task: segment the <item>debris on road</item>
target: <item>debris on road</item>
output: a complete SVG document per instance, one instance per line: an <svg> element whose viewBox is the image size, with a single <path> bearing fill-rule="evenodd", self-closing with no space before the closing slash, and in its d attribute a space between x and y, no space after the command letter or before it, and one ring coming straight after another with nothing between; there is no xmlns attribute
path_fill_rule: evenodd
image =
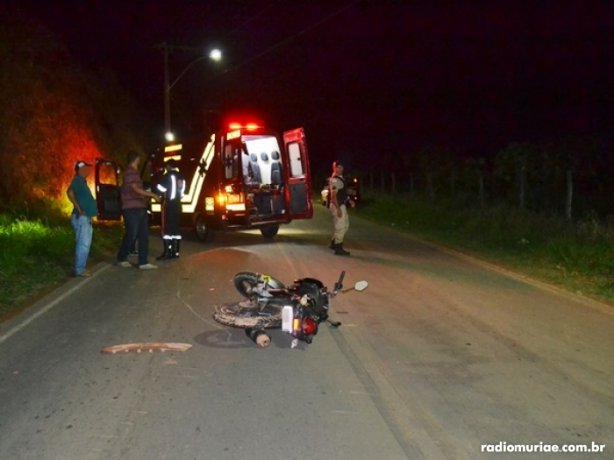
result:
<svg viewBox="0 0 614 460"><path fill-rule="evenodd" d="M128 352L135 351L138 353L145 350L151 352L158 350L162 352L170 351L173 352L184 352L192 348L192 344L167 342L154 342L150 343L138 343L122 344L106 347L101 350L102 353L108 353L115 354L119 352Z"/></svg>

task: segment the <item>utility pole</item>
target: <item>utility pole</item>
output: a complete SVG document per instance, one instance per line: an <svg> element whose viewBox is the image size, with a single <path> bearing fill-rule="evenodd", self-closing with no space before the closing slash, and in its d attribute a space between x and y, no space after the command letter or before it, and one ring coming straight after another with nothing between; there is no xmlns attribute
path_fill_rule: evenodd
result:
<svg viewBox="0 0 614 460"><path fill-rule="evenodd" d="M165 41L161 46L162 51L163 49L164 61L164 131L166 137L171 133L170 108L170 83L168 63L168 57L169 47Z"/></svg>
<svg viewBox="0 0 614 460"><path fill-rule="evenodd" d="M170 142L174 140L171 124L170 95L171 90L182 77L194 64L207 58L218 63L222 58L222 53L218 48L211 49L208 55L202 55L191 62L180 72L173 82L170 81L169 66L169 52L177 49L185 51L200 51L199 48L187 46L170 45L165 42L155 46L162 50L164 63L164 89L163 93L164 97L164 135L166 140Z"/></svg>

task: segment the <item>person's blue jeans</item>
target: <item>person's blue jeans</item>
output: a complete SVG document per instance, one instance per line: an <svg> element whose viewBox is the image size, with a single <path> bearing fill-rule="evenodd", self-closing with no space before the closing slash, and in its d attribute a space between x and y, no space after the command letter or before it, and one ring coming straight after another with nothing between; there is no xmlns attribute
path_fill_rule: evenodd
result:
<svg viewBox="0 0 614 460"><path fill-rule="evenodd" d="M149 217L146 208L132 208L122 210L124 220L125 230L123 240L117 255L117 261L121 262L126 260L131 250L134 246L134 241L138 242L138 265L144 265L148 263L148 250L149 228Z"/></svg>
<svg viewBox="0 0 614 460"><path fill-rule="evenodd" d="M75 275L79 275L86 271L87 260L88 258L91 246L93 231L92 222L92 218L84 215L79 215L74 212L71 216L71 224L75 233L76 238L75 255Z"/></svg>

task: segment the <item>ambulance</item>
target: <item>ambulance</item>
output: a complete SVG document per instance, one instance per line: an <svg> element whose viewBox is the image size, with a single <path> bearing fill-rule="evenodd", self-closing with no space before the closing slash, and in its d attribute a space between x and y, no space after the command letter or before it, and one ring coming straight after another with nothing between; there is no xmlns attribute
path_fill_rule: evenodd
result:
<svg viewBox="0 0 614 460"><path fill-rule="evenodd" d="M180 172L186 181L185 193L181 201L183 226L193 226L199 239L207 240L215 230L259 229L264 237L273 238L277 233L281 224L287 224L296 219L308 219L312 217L313 211L310 168L304 129L299 128L284 132L280 136L277 132L255 124L233 124L213 134L206 143L198 139L169 144L150 155L144 166L143 183L154 192L164 170L165 163L172 159L178 163ZM121 216L121 207L119 203L119 170L115 162L108 160L97 160L95 170L96 195L99 211L99 218L103 220L119 220ZM159 222L161 213L161 203L152 202L150 208L154 223Z"/></svg>

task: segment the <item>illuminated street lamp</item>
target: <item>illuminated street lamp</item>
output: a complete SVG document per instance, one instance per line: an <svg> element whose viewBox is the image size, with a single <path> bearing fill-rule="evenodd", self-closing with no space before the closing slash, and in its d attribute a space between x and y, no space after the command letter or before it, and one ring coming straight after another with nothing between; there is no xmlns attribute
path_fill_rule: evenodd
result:
<svg viewBox="0 0 614 460"><path fill-rule="evenodd" d="M216 48L214 49L212 49L209 54L209 58L216 62L218 62L220 61L222 57L222 51Z"/></svg>
<svg viewBox="0 0 614 460"><path fill-rule="evenodd" d="M207 58L218 63L222 58L222 51L217 48L212 49L208 55L203 55L190 62L179 74L172 82L170 82L168 60L168 56L169 52L177 49L182 50L194 51L199 49L193 47L170 45L163 43L157 47L162 49L164 54L164 120L165 138L168 142L172 142L175 138L171 128L170 97L170 91L184 75L186 73L197 63Z"/></svg>

